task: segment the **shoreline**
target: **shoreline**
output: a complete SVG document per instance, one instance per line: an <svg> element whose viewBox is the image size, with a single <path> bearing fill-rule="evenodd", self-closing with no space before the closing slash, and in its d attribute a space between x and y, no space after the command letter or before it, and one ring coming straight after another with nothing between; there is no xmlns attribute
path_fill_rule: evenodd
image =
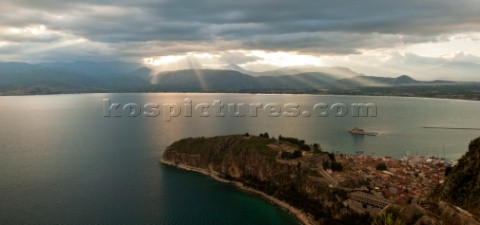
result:
<svg viewBox="0 0 480 225"><path fill-rule="evenodd" d="M4 93L0 92L0 97L13 97L36 96L44 96L67 95L77 95L81 94L84 95L91 94L241 94L264 95L295 95L318 96L332 96L355 97L385 97L408 98L412 98L432 100L446 100L461 101L476 102L480 101L480 99L466 98L456 98L425 96L413 96L391 95L379 95L357 94L350 94L352 95L344 94L334 94L330 93L326 94L316 93L295 93L281 92L275 93L253 92L160 92L152 92L146 91L144 92L97 92L59 93L28 94L12 94Z"/></svg>
<svg viewBox="0 0 480 225"><path fill-rule="evenodd" d="M205 169L197 168L189 166L182 164L175 164L172 162L161 159L160 162L162 164L178 168L188 171L199 173L207 176L219 182L231 184L243 191L256 195L268 201L276 206L288 211L290 213L294 215L302 224L307 225L318 225L311 218L308 214L299 209L296 208L285 202L263 192L246 186L240 182L227 180L222 178L218 176L216 172Z"/></svg>

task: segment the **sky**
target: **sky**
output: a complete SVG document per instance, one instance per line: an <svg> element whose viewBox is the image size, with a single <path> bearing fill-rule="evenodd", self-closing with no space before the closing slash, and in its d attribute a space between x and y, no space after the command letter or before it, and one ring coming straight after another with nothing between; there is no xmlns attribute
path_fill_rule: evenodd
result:
<svg viewBox="0 0 480 225"><path fill-rule="evenodd" d="M471 80L480 81L480 0L474 0L323 0L159 0L90 0L86 1L64 0L1 0L0 5L0 61L41 62L70 61L111 61L116 60L142 63L159 71L194 68L229 69L242 69L260 72L290 66L347 67L359 73L376 76L397 76L406 74L421 80L445 79L452 80Z"/></svg>

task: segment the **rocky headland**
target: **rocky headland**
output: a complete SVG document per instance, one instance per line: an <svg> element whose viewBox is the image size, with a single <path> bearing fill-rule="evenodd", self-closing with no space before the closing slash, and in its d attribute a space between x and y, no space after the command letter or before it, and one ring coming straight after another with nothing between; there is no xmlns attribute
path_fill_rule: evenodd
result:
<svg viewBox="0 0 480 225"><path fill-rule="evenodd" d="M318 144L308 145L302 140L284 137L272 138L266 133L259 136L247 135L235 135L211 137L186 138L175 142L166 149L161 159L162 163L182 169L201 173L209 176L219 181L231 183L244 190L253 193L293 213L302 223L310 225L321 224L386 224L390 221L399 222L394 224L479 224L475 215L454 205L455 201L448 201L438 197L427 197L412 198L405 202L397 202L372 194L368 177L359 176L343 167L350 167L337 162L335 154L323 152ZM449 184L450 174L446 178L445 184ZM366 200L358 197L368 196ZM480 170L476 170L477 177ZM467 153L465 157L471 156Z"/></svg>

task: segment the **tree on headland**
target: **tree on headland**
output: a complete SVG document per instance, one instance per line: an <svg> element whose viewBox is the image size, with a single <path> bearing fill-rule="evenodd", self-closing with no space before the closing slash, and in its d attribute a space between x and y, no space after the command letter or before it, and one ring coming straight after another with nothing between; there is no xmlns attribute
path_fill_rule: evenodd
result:
<svg viewBox="0 0 480 225"><path fill-rule="evenodd" d="M328 153L328 156L331 161L336 161L335 156L336 155L332 152L333 153Z"/></svg>
<svg viewBox="0 0 480 225"><path fill-rule="evenodd" d="M320 153L321 152L321 148L319 144L318 143L314 143L313 146L313 152L316 153Z"/></svg>
<svg viewBox="0 0 480 225"><path fill-rule="evenodd" d="M323 161L322 165L323 169L327 169L330 168L330 164L329 161Z"/></svg>
<svg viewBox="0 0 480 225"><path fill-rule="evenodd" d="M259 137L265 138L269 138L269 136L268 132L266 132L264 133L259 135Z"/></svg>
<svg viewBox="0 0 480 225"><path fill-rule="evenodd" d="M335 161L331 161L331 162L327 160L328 161L323 161L322 165L324 169L331 169L333 171L343 171L344 168L342 164Z"/></svg>
<svg viewBox="0 0 480 225"><path fill-rule="evenodd" d="M302 156L302 151L300 150L296 150L292 152L284 151L282 151L280 157L283 159L294 159L298 158Z"/></svg>
<svg viewBox="0 0 480 225"><path fill-rule="evenodd" d="M445 177L447 177L452 171L452 167L450 166L448 166L445 171Z"/></svg>
<svg viewBox="0 0 480 225"><path fill-rule="evenodd" d="M342 164L335 161L333 162L332 162L330 166L333 172L334 171L343 171L343 166Z"/></svg>
<svg viewBox="0 0 480 225"><path fill-rule="evenodd" d="M383 171L387 170L387 167L385 163L379 163L378 165L377 163L376 170Z"/></svg>
<svg viewBox="0 0 480 225"><path fill-rule="evenodd" d="M310 151L311 149L311 147L310 146L306 144L302 144L300 147L300 149L306 151Z"/></svg>
<svg viewBox="0 0 480 225"><path fill-rule="evenodd" d="M298 158L302 156L302 151L300 150L295 150L292 155L293 158Z"/></svg>

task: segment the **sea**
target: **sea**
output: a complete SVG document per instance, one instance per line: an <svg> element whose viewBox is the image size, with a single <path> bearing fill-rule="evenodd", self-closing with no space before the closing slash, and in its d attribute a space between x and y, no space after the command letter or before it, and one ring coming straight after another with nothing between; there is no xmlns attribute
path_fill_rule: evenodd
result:
<svg viewBox="0 0 480 225"><path fill-rule="evenodd" d="M470 140L480 136L480 102L473 101L400 97L343 96L266 94L173 93L137 93L133 94L80 94L29 96L0 96L0 224L44 225L153 225L211 225L238 224L279 225L300 224L293 215L282 209L228 184L219 183L205 176L169 167L159 163L162 154L168 145L179 139L190 137L242 134L258 135L267 132L270 137L286 136L300 138L309 143L318 143L324 151L350 155L360 154L401 158L407 156L434 156L453 161L461 157L467 150ZM356 127L379 134L375 136L355 135L347 132Z"/></svg>

